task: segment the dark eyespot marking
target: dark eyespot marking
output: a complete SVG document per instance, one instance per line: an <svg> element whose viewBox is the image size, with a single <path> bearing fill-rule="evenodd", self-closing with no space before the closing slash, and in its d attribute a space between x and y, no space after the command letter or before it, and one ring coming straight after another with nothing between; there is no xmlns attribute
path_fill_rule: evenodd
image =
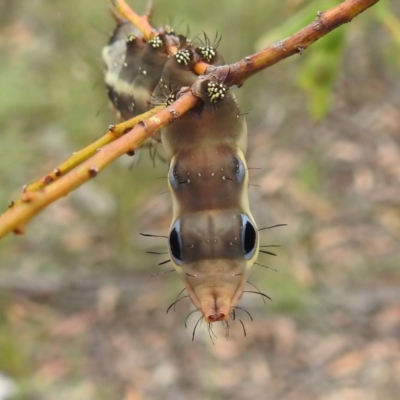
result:
<svg viewBox="0 0 400 400"><path fill-rule="evenodd" d="M236 168L235 171L235 175L238 182L241 183L243 182L245 175L245 167L243 163L239 157L235 156L234 159Z"/></svg>
<svg viewBox="0 0 400 400"><path fill-rule="evenodd" d="M250 259L254 254L256 249L257 239L257 232L255 227L253 223L246 214L241 214L242 222L242 230L241 234L242 244L242 248L246 259Z"/></svg>
<svg viewBox="0 0 400 400"><path fill-rule="evenodd" d="M171 166L169 171L168 178L171 185L174 189L177 189L179 184L178 175L177 177L176 168L176 162L175 164Z"/></svg>
<svg viewBox="0 0 400 400"><path fill-rule="evenodd" d="M182 263L182 239L180 229L180 221L181 220L177 219L172 227L172 228L169 235L169 243L170 253L173 260L176 264L181 265Z"/></svg>

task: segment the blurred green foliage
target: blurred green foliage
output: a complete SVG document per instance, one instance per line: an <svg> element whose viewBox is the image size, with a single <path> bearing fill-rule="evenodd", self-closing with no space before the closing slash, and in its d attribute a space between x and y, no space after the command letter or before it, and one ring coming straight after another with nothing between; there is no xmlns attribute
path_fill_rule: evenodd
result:
<svg viewBox="0 0 400 400"><path fill-rule="evenodd" d="M339 73L346 41L345 28L341 27L318 41L312 47L312 51L307 51L303 56L303 61L300 66L297 80L300 87L308 93L309 110L312 117L316 120L320 120L325 117L331 108L333 90ZM340 0L319 0L315 1L299 1L291 16L279 26L267 32L257 43L257 48L261 49L276 41L286 38L314 20L315 16L315 11L319 6L320 10L328 9L340 3ZM374 7L374 11L368 16L370 20L375 19L386 26L394 43L400 44L400 22L391 8L390 1L381 1Z"/></svg>

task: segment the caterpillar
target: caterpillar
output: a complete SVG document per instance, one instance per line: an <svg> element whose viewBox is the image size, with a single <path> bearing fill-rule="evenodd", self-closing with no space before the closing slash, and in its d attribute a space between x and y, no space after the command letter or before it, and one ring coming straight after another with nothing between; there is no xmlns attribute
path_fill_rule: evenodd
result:
<svg viewBox="0 0 400 400"><path fill-rule="evenodd" d="M202 79L200 87L201 102L195 107L171 124L161 130L160 139L169 164L168 185L172 196L173 214L168 239L170 258L175 270L181 278L192 302L201 313L207 323L227 320L234 315L234 310L243 295L245 284L259 252L259 234L248 202L248 171L245 158L247 145L247 127L245 117L241 114L235 97L220 77ZM161 28L151 40L146 41L131 23L121 18L117 18L117 26L103 52L103 58L106 68L105 82L110 100L124 119L131 118L151 108L151 99L162 99L169 104L174 101L180 89L192 85L199 77L193 70L194 64L200 60L216 65L223 65L223 58L207 38L201 46L196 47L182 35L178 35L166 28ZM179 50L174 54L169 54L168 49L171 44Z"/></svg>

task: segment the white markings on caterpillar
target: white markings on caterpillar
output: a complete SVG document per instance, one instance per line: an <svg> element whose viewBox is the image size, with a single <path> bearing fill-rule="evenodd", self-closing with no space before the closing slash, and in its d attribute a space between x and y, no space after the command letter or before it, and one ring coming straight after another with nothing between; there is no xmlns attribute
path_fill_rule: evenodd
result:
<svg viewBox="0 0 400 400"><path fill-rule="evenodd" d="M158 36L155 37L149 41L149 44L154 48L161 48L163 45L163 43L160 37Z"/></svg>
<svg viewBox="0 0 400 400"><path fill-rule="evenodd" d="M201 55L204 59L206 62L210 63L216 55L217 54L215 49L211 46L202 46L198 48L198 49Z"/></svg>
<svg viewBox="0 0 400 400"><path fill-rule="evenodd" d="M208 82L207 90L207 94L211 103L216 103L224 98L227 91L227 87L221 83L216 83L212 81Z"/></svg>
<svg viewBox="0 0 400 400"><path fill-rule="evenodd" d="M183 50L179 50L175 55L176 61L181 64L188 65L191 59L190 51L185 49Z"/></svg>

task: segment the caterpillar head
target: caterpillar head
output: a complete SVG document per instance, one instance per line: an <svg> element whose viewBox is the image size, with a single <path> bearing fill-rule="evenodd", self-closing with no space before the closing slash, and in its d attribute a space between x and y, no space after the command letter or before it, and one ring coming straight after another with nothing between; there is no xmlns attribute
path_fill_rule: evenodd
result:
<svg viewBox="0 0 400 400"><path fill-rule="evenodd" d="M187 292L194 305L201 311L206 322L208 323L227 320L232 310L238 303L242 296L246 279L242 271L244 266L239 262L230 262L227 260L208 260L188 268L188 270L194 270L196 276L187 272L184 281Z"/></svg>
<svg viewBox="0 0 400 400"><path fill-rule="evenodd" d="M184 215L176 220L172 226L169 237L169 246L171 258L176 270L182 278L190 298L194 305L202 312L204 318L207 323L227 320L231 313L242 297L245 283L256 258L258 254L258 239L257 230L252 219L246 213L233 213L229 210L208 210Z"/></svg>

